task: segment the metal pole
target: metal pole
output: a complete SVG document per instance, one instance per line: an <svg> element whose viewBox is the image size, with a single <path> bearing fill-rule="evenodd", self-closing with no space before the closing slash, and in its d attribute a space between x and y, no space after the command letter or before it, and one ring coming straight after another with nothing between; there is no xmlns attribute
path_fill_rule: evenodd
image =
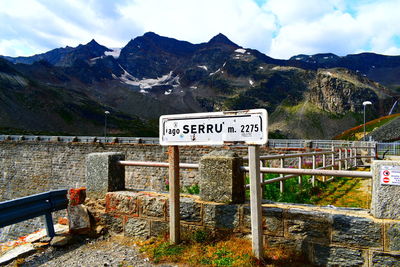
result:
<svg viewBox="0 0 400 267"><path fill-rule="evenodd" d="M261 186L261 198L265 197L264 196L265 189L264 186ZM260 172L260 183L262 184L264 181L264 174ZM260 160L260 167L264 167L263 160Z"/></svg>
<svg viewBox="0 0 400 267"><path fill-rule="evenodd" d="M105 141L106 143L107 131L107 114L105 114L105 124L104 131Z"/></svg>
<svg viewBox="0 0 400 267"><path fill-rule="evenodd" d="M284 181L280 181L280 193L283 193L284 191ZM283 168L284 168L284 158L281 158L280 161L280 167ZM283 177L284 175L282 174L279 176Z"/></svg>
<svg viewBox="0 0 400 267"><path fill-rule="evenodd" d="M298 157L298 168L301 169L302 169L302 156ZM298 183L301 188L302 185L302 178L301 174L298 178Z"/></svg>
<svg viewBox="0 0 400 267"><path fill-rule="evenodd" d="M108 111L106 111L104 112L105 116L105 120L104 129L104 133L105 141L103 142L107 142L106 138L107 140L107 115L111 113Z"/></svg>
<svg viewBox="0 0 400 267"><path fill-rule="evenodd" d="M322 160L323 161L322 164L323 169L325 169L326 165L326 155L324 154L321 156L323 157ZM326 176L323 176L323 182L326 182Z"/></svg>
<svg viewBox="0 0 400 267"><path fill-rule="evenodd" d="M52 216L51 212L46 212L45 217L45 222L47 236L51 238L55 236L55 232L53 223Z"/></svg>
<svg viewBox="0 0 400 267"><path fill-rule="evenodd" d="M251 219L252 241L252 250L256 258L261 259L263 258L263 246L262 223L262 212L261 203L262 199L261 197L260 172L260 164L259 156L260 154L258 145L251 145L248 147L249 159L249 165L250 187L250 197Z"/></svg>
<svg viewBox="0 0 400 267"><path fill-rule="evenodd" d="M331 156L332 166L332 170L335 170L335 153L335 149L333 145L332 144L332 149L331 147L332 152L333 152ZM331 176L331 180L332 179L335 177Z"/></svg>
<svg viewBox="0 0 400 267"><path fill-rule="evenodd" d="M169 213L170 217L170 242L174 244L180 243L180 197L179 192L180 194L179 169L179 150L178 146L169 146L168 151L169 149L169 185L170 195L169 199L170 209Z"/></svg>
<svg viewBox="0 0 400 267"><path fill-rule="evenodd" d="M313 170L316 169L316 157L314 154L312 157L312 168ZM315 186L315 175L312 175L311 182L312 182L312 186Z"/></svg>
<svg viewBox="0 0 400 267"><path fill-rule="evenodd" d="M344 161L345 165L345 170L349 169L348 168L348 149L346 146L345 151L345 163Z"/></svg>
<svg viewBox="0 0 400 267"><path fill-rule="evenodd" d="M340 148L338 149L339 157L339 164L338 167L339 165L338 169L341 170L342 170L342 149Z"/></svg>
<svg viewBox="0 0 400 267"><path fill-rule="evenodd" d="M366 111L365 113L366 107L365 109L366 105L363 105L363 111L364 115L363 113L364 117L363 115L364 120L363 131L364 131L363 136L363 141L365 142L366 129L365 125L366 121L366 114L365 116Z"/></svg>

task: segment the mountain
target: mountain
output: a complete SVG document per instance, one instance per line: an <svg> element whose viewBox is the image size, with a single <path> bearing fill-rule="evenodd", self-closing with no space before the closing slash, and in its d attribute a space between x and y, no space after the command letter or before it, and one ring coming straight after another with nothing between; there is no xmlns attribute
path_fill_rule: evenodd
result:
<svg viewBox="0 0 400 267"><path fill-rule="evenodd" d="M329 54L303 55L292 56L288 61L294 62L296 61L304 63L303 67L312 69L325 68L333 68L337 67L346 68L377 82L392 89L394 89L400 92L400 56L389 56L372 53L365 53L348 55L343 57L328 53Z"/></svg>
<svg viewBox="0 0 400 267"><path fill-rule="evenodd" d="M388 113L397 97L395 84L400 84L400 77L379 75L384 69L393 71L400 66L394 57L364 54L339 57L333 54L300 55L287 60L274 59L253 49L244 48L232 42L224 34L218 34L207 42L196 44L162 36L149 32L131 40L121 49L109 49L93 40L85 45L55 49L48 52L30 57L3 58L0 62L0 92L4 102L12 108L0 110L0 127L30 130L60 131L73 134L98 134L102 128L105 110L112 110L109 125L114 134L157 135L157 118L163 114L245 109L254 108L266 108L270 114L269 127L272 137L307 138L330 138L362 121L362 102L368 100L373 101L368 118L373 118ZM393 79L386 87L375 80L388 82ZM20 119L16 122L12 116L18 113ZM370 79L369 75L377 75L377 79ZM30 119L35 114L35 123Z"/></svg>

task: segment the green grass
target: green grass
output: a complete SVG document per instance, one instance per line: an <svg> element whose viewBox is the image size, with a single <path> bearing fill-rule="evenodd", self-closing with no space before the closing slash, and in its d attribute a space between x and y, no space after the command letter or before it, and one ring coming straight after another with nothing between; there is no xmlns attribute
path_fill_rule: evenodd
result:
<svg viewBox="0 0 400 267"><path fill-rule="evenodd" d="M333 205L341 207L369 208L370 193L367 189L363 188L363 183L364 179L360 178L337 177L333 180L326 182L325 183L315 178L315 186L312 186L311 180L311 176L302 176L302 185L298 185L298 177L291 178L285 181L284 182L284 192L280 193L280 183L278 182L268 184L263 186L263 199L279 202L290 203L309 204L325 206L328 205ZM280 176L276 174L267 174L263 177L266 180L278 177ZM249 198L249 189L246 192L246 197ZM249 181L248 176L247 179L247 184Z"/></svg>

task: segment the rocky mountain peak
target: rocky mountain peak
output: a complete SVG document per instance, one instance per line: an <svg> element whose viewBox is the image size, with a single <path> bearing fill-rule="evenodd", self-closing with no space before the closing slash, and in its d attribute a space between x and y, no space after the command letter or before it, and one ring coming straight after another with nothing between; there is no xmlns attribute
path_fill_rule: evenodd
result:
<svg viewBox="0 0 400 267"><path fill-rule="evenodd" d="M218 34L209 40L208 44L223 44L236 47L240 47L238 45L233 42L223 34L221 33Z"/></svg>

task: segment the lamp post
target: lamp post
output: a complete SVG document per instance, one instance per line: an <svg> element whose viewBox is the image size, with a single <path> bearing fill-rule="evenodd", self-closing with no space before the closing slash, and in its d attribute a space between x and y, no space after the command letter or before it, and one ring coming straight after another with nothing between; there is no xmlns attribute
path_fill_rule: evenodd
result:
<svg viewBox="0 0 400 267"><path fill-rule="evenodd" d="M105 114L105 118L104 131L105 142L106 142L107 134L107 115L111 114L110 113L109 111L105 111L104 114Z"/></svg>
<svg viewBox="0 0 400 267"><path fill-rule="evenodd" d="M372 105L372 102L368 101L365 101L361 104L363 104L364 122L364 128L363 141L367 141L365 140L366 134L366 105Z"/></svg>

